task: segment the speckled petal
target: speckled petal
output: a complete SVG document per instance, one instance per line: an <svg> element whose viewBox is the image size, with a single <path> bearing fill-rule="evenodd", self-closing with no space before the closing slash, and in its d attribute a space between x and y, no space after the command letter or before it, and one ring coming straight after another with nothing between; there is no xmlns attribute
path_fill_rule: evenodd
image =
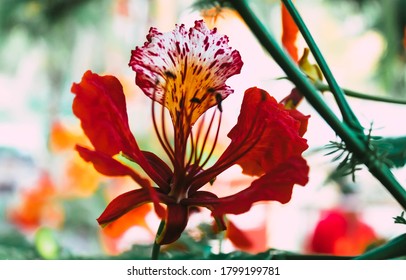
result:
<svg viewBox="0 0 406 280"><path fill-rule="evenodd" d="M228 47L228 37L219 35L216 29L209 30L202 20L195 22L195 26L187 30L183 24L178 26L172 32L160 33L156 28L151 28L146 42L143 47L138 47L132 51L131 59L129 64L137 74L136 83L144 92L148 96L159 102L169 109L173 122L176 126L189 127L209 108L215 105L234 91L224 83L228 78L239 73L243 64L239 52Z"/></svg>

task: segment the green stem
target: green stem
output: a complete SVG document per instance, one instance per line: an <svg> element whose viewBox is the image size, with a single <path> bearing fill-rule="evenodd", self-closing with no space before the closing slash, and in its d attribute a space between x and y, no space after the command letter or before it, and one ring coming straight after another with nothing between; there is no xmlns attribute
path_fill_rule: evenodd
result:
<svg viewBox="0 0 406 280"><path fill-rule="evenodd" d="M330 86L332 92L336 100L338 106L341 112L344 122L354 129L362 135L363 129L357 118L350 107L345 98L344 94L342 90L339 86L322 54L314 40L311 34L303 20L291 0L281 0L289 12L299 29L301 33L325 77L327 82Z"/></svg>
<svg viewBox="0 0 406 280"><path fill-rule="evenodd" d="M166 221L162 220L159 225L156 236L153 246L152 251L151 259L154 260L158 260L159 256L160 250L161 245L156 242L157 237L161 234L163 229L164 229L165 223L165 222Z"/></svg>
<svg viewBox="0 0 406 280"><path fill-rule="evenodd" d="M293 253L288 253L284 254L281 254L277 255L272 259L275 260L349 260L353 258L349 256L341 256L329 255L319 254L305 255Z"/></svg>
<svg viewBox="0 0 406 280"><path fill-rule="evenodd" d="M362 260L372 260L391 259L395 258L404 257L406 256L406 234L403 234L391 240L387 243L379 247L373 249L353 259Z"/></svg>
<svg viewBox="0 0 406 280"><path fill-rule="evenodd" d="M214 255L209 259L235 259L254 260L351 260L356 256L339 256L328 254L304 254L296 253L288 251L284 251L276 249L269 249L267 251L252 255L248 253L236 254L235 257L236 258L230 257L233 254L220 254Z"/></svg>
<svg viewBox="0 0 406 280"><path fill-rule="evenodd" d="M353 152L358 159L362 160L369 170L387 189L405 210L406 208L406 192L396 179L390 170L387 165L383 164L378 160L368 142L364 140L366 139L365 133L361 139L347 124L340 121L324 101L320 93L304 76L297 66L286 54L276 41L269 33L262 23L256 16L244 0L235 0L231 2L262 45L269 53L288 76L308 101L318 112L336 133L346 144L349 151Z"/></svg>
<svg viewBox="0 0 406 280"><path fill-rule="evenodd" d="M343 88L344 89L342 89L345 95L348 96L366 100L377 101L381 102L397 104L406 105L406 100L398 99L394 99L382 96L369 95L367 94ZM315 85L317 89L323 92L324 91L330 91L330 86L322 83L316 83Z"/></svg>

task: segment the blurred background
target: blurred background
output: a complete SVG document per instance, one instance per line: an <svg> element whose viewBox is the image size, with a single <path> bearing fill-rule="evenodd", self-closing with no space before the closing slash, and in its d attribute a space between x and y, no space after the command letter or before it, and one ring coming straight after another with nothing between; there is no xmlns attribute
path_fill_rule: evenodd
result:
<svg viewBox="0 0 406 280"><path fill-rule="evenodd" d="M189 26L202 17L210 27L216 26L221 34L229 35L231 46L240 51L244 64L242 73L226 82L236 91L224 103L223 136L235 124L244 90L253 86L263 87L278 100L288 95L293 87L279 67L263 50L236 13L226 9L199 10L191 0L0 0L0 259L108 258L114 256L147 258L159 221L148 205L130 212L127 217L102 229L95 220L115 196L136 187L127 178L108 178L98 174L91 166L80 159L74 149L74 145L87 143L79 124L71 110L73 95L69 92L73 82L79 82L84 72L89 69L96 73L116 75L122 83L126 94L130 125L142 149L156 151L154 134L150 124L141 117L150 112L150 101L135 85L133 71L127 66L132 49L143 44L151 25L163 32L172 30L177 22ZM356 173L356 178L335 176L337 163L324 147L331 141L339 141L334 133L304 100L298 109L311 117L306 137L310 146L305 155L311 168L309 185L295 188L291 202L285 205L277 203L260 203L245 215L228 215L229 229L225 234L216 234L211 225L210 214L204 211L192 215L185 236L178 242L163 249L202 258L206 254L239 250L256 253L272 248L303 253L325 253L339 255L354 255L404 232L404 226L395 224L393 218L401 213L401 208L385 189L364 168ZM297 6L339 83L342 87L372 95L406 100L406 1L352 0L296 0ZM406 110L405 105L401 105L349 98L350 103L365 128L371 128L374 136L406 136L406 127L402 124ZM278 40L282 32L279 0L252 0L250 4ZM213 187L220 194L244 183L231 169ZM406 184L406 171L401 167L393 170L401 184ZM326 102L337 112L332 95L325 93ZM300 36L297 42L300 55L306 45ZM223 137L223 148L229 139Z"/></svg>

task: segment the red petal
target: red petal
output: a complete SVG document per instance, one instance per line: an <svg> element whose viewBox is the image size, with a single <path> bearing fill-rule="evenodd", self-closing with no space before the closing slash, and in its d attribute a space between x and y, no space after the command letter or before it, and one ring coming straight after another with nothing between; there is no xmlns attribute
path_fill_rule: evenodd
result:
<svg viewBox="0 0 406 280"><path fill-rule="evenodd" d="M136 207L152 201L149 194L148 189L136 189L138 190L133 190L125 193L117 197L110 202L104 211L101 215L97 220L100 225L104 225L117 219Z"/></svg>
<svg viewBox="0 0 406 280"><path fill-rule="evenodd" d="M300 136L303 136L307 130L308 124L309 115L305 115L303 114L299 111L295 109L290 109L292 110L288 110L289 115L298 121L300 125L298 131Z"/></svg>
<svg viewBox="0 0 406 280"><path fill-rule="evenodd" d="M97 151L93 151L83 147L77 145L76 149L84 160L92 163L95 169L102 174L108 176L123 176L128 175L132 177L140 186L145 187L152 187L150 181L147 179L143 178L138 174L131 169L123 165L114 159L102 153Z"/></svg>
<svg viewBox="0 0 406 280"><path fill-rule="evenodd" d="M167 181L156 171L150 165L144 155L140 150L129 128L125 98L122 87L118 79L113 76L100 76L87 70L79 84L73 84L71 90L76 95L74 99L72 108L74 113L81 121L82 128L96 150L108 156L113 156L122 152L132 160L141 166L151 179L161 187L167 186ZM155 163L162 165L163 161L155 161Z"/></svg>
<svg viewBox="0 0 406 280"><path fill-rule="evenodd" d="M75 95L72 108L74 113L81 121L82 128L96 150L111 156L117 154L121 151L128 155L133 155L134 151L139 150L129 127L126 106L125 98L121 84L115 76L100 76L87 70L79 84L73 83L71 90Z"/></svg>
<svg viewBox="0 0 406 280"><path fill-rule="evenodd" d="M284 4L281 3L282 23L282 43L285 48L288 52L292 59L296 62L298 61L298 51L296 45L296 41L299 30L296 24L286 8Z"/></svg>
<svg viewBox="0 0 406 280"><path fill-rule="evenodd" d="M166 163L153 153L146 151L142 151L143 154L151 166L151 168L155 170L157 174L159 174L162 179L165 182L169 182L166 184L162 184L161 183L160 188L163 192L167 193L171 190L170 189L169 183L173 175L172 171Z"/></svg>
<svg viewBox="0 0 406 280"><path fill-rule="evenodd" d="M259 176L273 169L293 157L299 157L308 147L306 140L301 137L300 133L301 123L292 117L289 112L265 91L257 88L250 88L245 93L237 125L228 134L232 141L230 145L222 156L223 160L229 157L233 157L237 153L249 150L239 158L236 162L242 167L245 174Z"/></svg>
<svg viewBox="0 0 406 280"><path fill-rule="evenodd" d="M290 93L289 95L288 95L279 102L279 103L283 104L286 109L294 109L298 107L299 103L303 100L304 96L301 93L297 88L293 88Z"/></svg>
<svg viewBox="0 0 406 280"><path fill-rule="evenodd" d="M194 203L212 210L213 216L217 217L227 213L238 214L248 211L254 202L275 200L285 204L290 200L294 184L306 185L308 178L309 167L301 155L308 146L305 139L301 137L301 122L292 117L289 111L287 110L265 91L257 88L250 88L245 93L237 124L228 135L231 139L230 145L213 167L206 170L206 174L202 177L206 179L215 176L215 172L219 172L235 163L239 164L243 169L244 173L261 177L253 182L248 188L234 195L222 198L218 198L211 196L200 196L193 199L187 199L188 203Z"/></svg>
<svg viewBox="0 0 406 280"><path fill-rule="evenodd" d="M306 185L308 178L308 174L309 168L303 158L299 157L295 158L292 158L253 182L248 188L240 192L230 196L216 199L208 199L204 201L202 199L201 204L206 203L208 208L212 209L212 214L215 216L223 215L228 213L233 214L240 214L248 211L251 207L253 203L261 201L278 201L282 203L286 203L290 200L294 184Z"/></svg>
<svg viewBox="0 0 406 280"><path fill-rule="evenodd" d="M140 226L145 228L149 230L146 220L146 216L150 213L152 208L150 204L145 204L130 211L122 216L116 220L111 222L105 226L102 230L103 234L113 238L118 238L122 236L128 229L134 226Z"/></svg>
<svg viewBox="0 0 406 280"><path fill-rule="evenodd" d="M206 205L204 201L211 200L209 201L214 201L219 198L214 194L210 192L206 191L198 191L190 195L190 197L182 200L182 204L184 205L193 206L201 206L205 207Z"/></svg>
<svg viewBox="0 0 406 280"><path fill-rule="evenodd" d="M178 204L169 204L167 210L167 217L165 221L165 226L161 234L157 238L156 242L159 244L167 244L171 243L175 241L179 238L186 227L188 220L189 214L188 207L184 205Z"/></svg>
<svg viewBox="0 0 406 280"><path fill-rule="evenodd" d="M105 225L113 221L114 221L133 209L146 203L155 201L151 197L150 189L143 188L141 189L133 190L120 195L111 201L101 215L97 220L100 225ZM156 195L162 203L173 203L173 201L165 195L162 194L154 190ZM161 205L158 209L155 204L155 210L159 216L165 217L165 214L164 210Z"/></svg>
<svg viewBox="0 0 406 280"><path fill-rule="evenodd" d="M194 182L192 190L197 190L226 169L235 164L239 164L242 168L244 174L255 176L260 176L271 171L291 158L301 157L301 154L308 148L307 141L301 137L307 128L307 121L308 117L303 115L298 112L287 110L265 91L255 87L246 90L237 123L229 133L227 137L231 138L231 143L223 153L217 162L210 168L197 175L198 179Z"/></svg>
<svg viewBox="0 0 406 280"><path fill-rule="evenodd" d="M237 227L233 222L229 221L228 220L227 228L226 237L237 247L243 250L248 250L252 248L253 247L253 243L252 242L245 232Z"/></svg>

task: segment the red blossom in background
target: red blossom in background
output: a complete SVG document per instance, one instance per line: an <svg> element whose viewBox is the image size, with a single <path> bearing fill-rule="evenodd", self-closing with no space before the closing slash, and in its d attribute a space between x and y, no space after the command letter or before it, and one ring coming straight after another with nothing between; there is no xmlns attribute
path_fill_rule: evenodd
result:
<svg viewBox="0 0 406 280"><path fill-rule="evenodd" d="M117 219L138 206L152 202L158 214L165 222L165 227L156 242L160 244L167 244L177 240L187 225L190 207L205 207L209 209L221 228L224 229L223 215L245 213L256 202L274 200L283 203L289 202L294 184L306 185L308 178L308 167L301 154L309 147L302 137L306 130L308 117L295 110L287 110L265 91L254 87L245 92L237 124L228 134L231 142L214 164L206 168L212 157L218 139L222 113L222 101L234 91L225 84L228 78L240 72L242 62L239 53L228 46L228 38L217 34L216 29L209 30L202 21L196 21L194 27L186 30L184 25L177 26L173 32L161 33L152 27L143 47L137 47L132 53L130 65L136 73L136 83L152 101L152 121L159 140L170 161L169 165L153 153L140 149L129 127L124 94L120 83L114 76L100 76L89 71L84 74L81 82L72 86L72 92L76 95L73 104L73 112L81 121L82 127L94 148L76 147L80 154L86 161L92 162L96 170L107 176L130 176L142 187L125 193L112 200L98 220L101 225L105 225ZM239 164L245 174L253 176L253 182L245 189L232 195L220 198L213 193L200 189L234 164ZM169 111L172 120L174 135L172 139L165 124L165 108ZM133 163L138 164L149 178L143 178L131 167ZM215 106L210 117L205 111ZM155 110L157 102L161 111ZM209 145L208 138L215 138Z"/></svg>
<svg viewBox="0 0 406 280"><path fill-rule="evenodd" d="M313 253L334 254L332 255L348 256L363 254L367 249L370 246L379 240L374 230L370 226L366 224L358 217L356 213L350 212L340 209L332 209L334 210L325 211L322 216L309 239L309 250Z"/></svg>
<svg viewBox="0 0 406 280"><path fill-rule="evenodd" d="M58 201L58 194L57 189L53 183L48 173L44 171L41 175L36 186L28 190L23 191L21 202L17 205L9 209L8 210L7 214L10 221L22 230L30 232L36 230L41 226L49 226L55 228L60 227L63 223L65 218L63 209Z"/></svg>
<svg viewBox="0 0 406 280"><path fill-rule="evenodd" d="M294 61L297 62L298 60L298 50L296 44L297 37L299 33L299 30L291 15L289 13L284 4L281 1L281 7L282 29L282 44L289 54Z"/></svg>
<svg viewBox="0 0 406 280"><path fill-rule="evenodd" d="M305 48L302 56L299 59L298 48L296 44L297 38L299 34L299 29L289 12L283 3L281 2L282 35L282 44L285 49L294 62L296 62L302 71L313 83L323 81L323 75L320 69L317 64L310 63L308 58L310 53L309 49ZM287 109L293 109L297 108L300 103L303 99L302 94L296 87L292 89L291 93L281 100L281 103L284 104Z"/></svg>

